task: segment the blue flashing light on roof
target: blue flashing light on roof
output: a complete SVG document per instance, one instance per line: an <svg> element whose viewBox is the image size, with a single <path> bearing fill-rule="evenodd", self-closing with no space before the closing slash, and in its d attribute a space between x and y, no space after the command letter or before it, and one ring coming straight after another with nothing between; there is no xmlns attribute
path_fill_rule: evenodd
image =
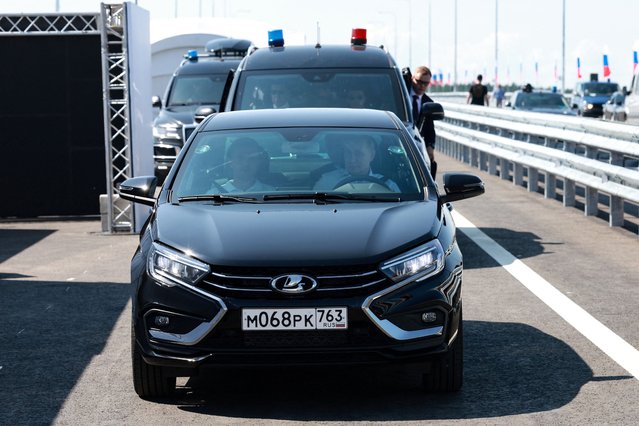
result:
<svg viewBox="0 0 639 426"><path fill-rule="evenodd" d="M187 50L186 58L190 60L197 60L198 58L198 54L197 50L189 50L188 52Z"/></svg>
<svg viewBox="0 0 639 426"><path fill-rule="evenodd" d="M279 29L277 30L272 30L268 32L268 43L269 47L280 47L284 46L283 30Z"/></svg>

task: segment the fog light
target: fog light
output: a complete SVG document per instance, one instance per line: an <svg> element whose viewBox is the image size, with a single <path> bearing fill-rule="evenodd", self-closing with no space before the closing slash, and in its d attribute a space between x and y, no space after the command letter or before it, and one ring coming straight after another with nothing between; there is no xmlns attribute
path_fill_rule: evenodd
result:
<svg viewBox="0 0 639 426"><path fill-rule="evenodd" d="M424 312L423 314L422 312L421 318L424 323L429 323L433 322L437 320L437 313L435 312Z"/></svg>
<svg viewBox="0 0 639 426"><path fill-rule="evenodd" d="M170 321L170 320L168 316L157 315L159 316L155 316L154 320L154 324L159 327L165 327L169 325Z"/></svg>

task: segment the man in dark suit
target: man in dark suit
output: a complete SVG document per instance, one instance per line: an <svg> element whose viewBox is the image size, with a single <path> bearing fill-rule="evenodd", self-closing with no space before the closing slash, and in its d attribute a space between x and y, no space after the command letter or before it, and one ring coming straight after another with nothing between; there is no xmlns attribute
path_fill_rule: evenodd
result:
<svg viewBox="0 0 639 426"><path fill-rule="evenodd" d="M430 83L432 74L429 68L425 66L417 66L411 76L410 71L406 69L404 73L404 79L412 101L413 121L417 126L420 112L424 103L434 101L425 93ZM436 135L433 120L426 119L420 133L424 140L427 153L431 163L431 174L434 180L437 169L437 164L435 160L434 151Z"/></svg>

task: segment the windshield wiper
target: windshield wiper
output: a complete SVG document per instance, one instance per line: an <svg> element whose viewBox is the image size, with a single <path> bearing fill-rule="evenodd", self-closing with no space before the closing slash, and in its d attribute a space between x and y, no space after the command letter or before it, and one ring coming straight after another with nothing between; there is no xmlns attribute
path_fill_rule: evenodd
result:
<svg viewBox="0 0 639 426"><path fill-rule="evenodd" d="M322 202L326 203L342 201L346 200L351 201L355 200L358 201L385 202L397 202L402 201L400 197L375 196L352 194L318 192L317 192L316 193L286 194L273 194L264 196L264 201L277 200L312 200L315 202Z"/></svg>
<svg viewBox="0 0 639 426"><path fill-rule="evenodd" d="M211 201L219 203L223 203L226 201L231 201L243 203L249 203L256 202L257 198L228 195L220 194L208 194L206 195L201 195L183 196L178 198L178 202L197 201Z"/></svg>

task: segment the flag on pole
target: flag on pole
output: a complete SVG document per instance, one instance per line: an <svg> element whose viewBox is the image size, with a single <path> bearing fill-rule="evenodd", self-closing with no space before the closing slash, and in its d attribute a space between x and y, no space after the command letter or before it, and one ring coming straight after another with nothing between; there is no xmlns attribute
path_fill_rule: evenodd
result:
<svg viewBox="0 0 639 426"><path fill-rule="evenodd" d="M634 51L633 54L633 72L635 72L639 62L638 59L637 51Z"/></svg>
<svg viewBox="0 0 639 426"><path fill-rule="evenodd" d="M607 53L606 55L605 53L603 56L603 76L605 77L609 77L611 73L609 66Z"/></svg>
<svg viewBox="0 0 639 426"><path fill-rule="evenodd" d="M578 79L581 79L582 77L581 70L581 66L580 59L581 58L577 57L577 75Z"/></svg>
<svg viewBox="0 0 639 426"><path fill-rule="evenodd" d="M436 73L434 75L433 73L432 80L432 84L433 86L437 86L438 84L438 77Z"/></svg>
<svg viewBox="0 0 639 426"><path fill-rule="evenodd" d="M444 78L443 73L441 70L439 73L439 79L440 85L443 85L444 83Z"/></svg>

